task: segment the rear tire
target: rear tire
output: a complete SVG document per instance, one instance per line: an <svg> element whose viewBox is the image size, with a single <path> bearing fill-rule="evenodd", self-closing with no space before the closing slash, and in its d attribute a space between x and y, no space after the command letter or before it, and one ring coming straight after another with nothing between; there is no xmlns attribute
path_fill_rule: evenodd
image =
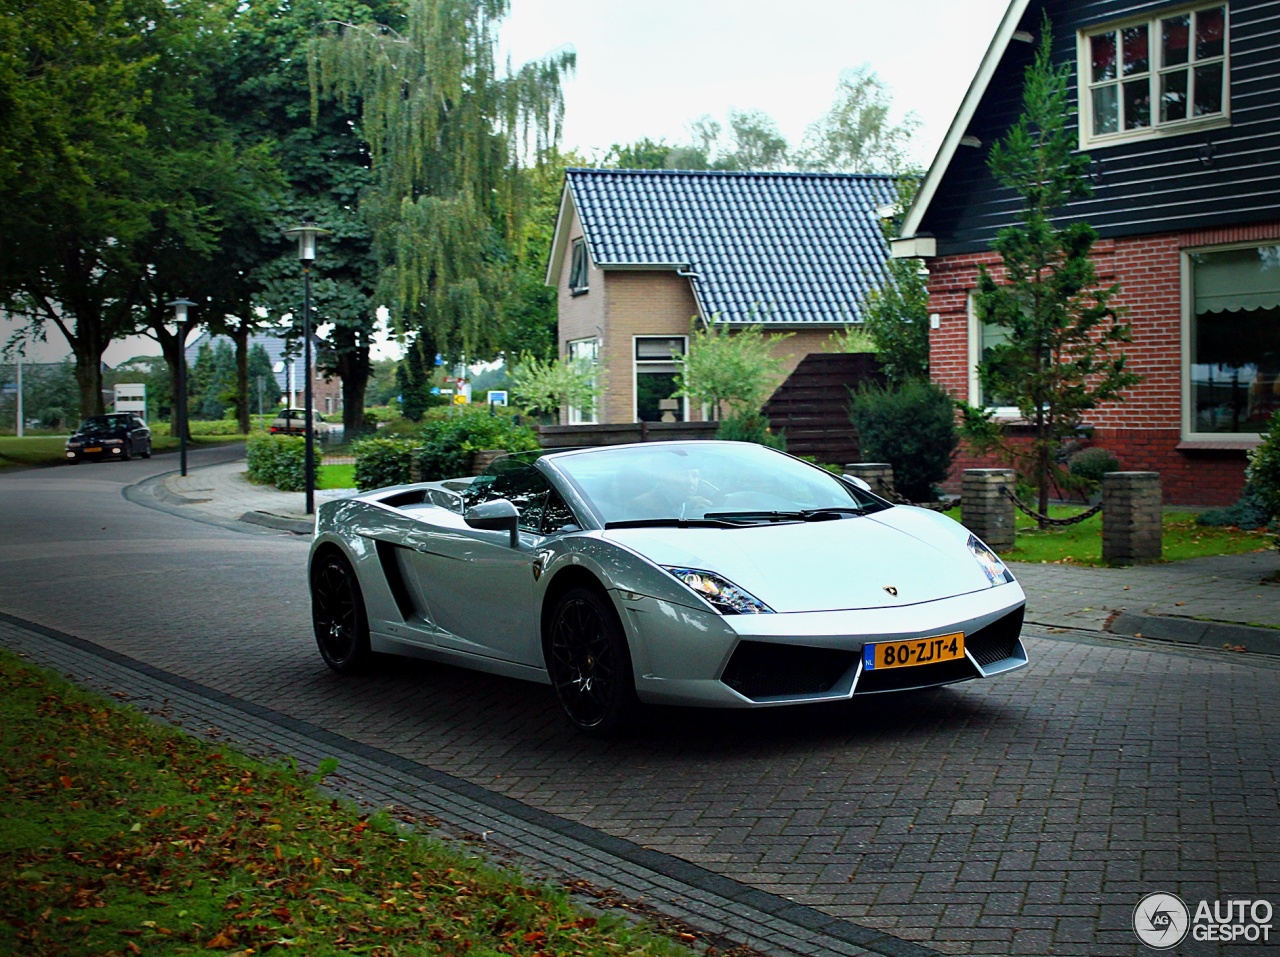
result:
<svg viewBox="0 0 1280 957"><path fill-rule="evenodd" d="M356 674L368 665L372 657L367 619L361 591L356 574L349 561L338 552L328 552L318 557L312 567L310 577L313 629L321 655L328 667L339 674Z"/></svg>
<svg viewBox="0 0 1280 957"><path fill-rule="evenodd" d="M547 667L555 691L566 716L580 731L597 736L608 736L622 730L633 718L638 708L632 665L624 632L612 604L598 589L575 586L561 597L552 616L547 645Z"/></svg>

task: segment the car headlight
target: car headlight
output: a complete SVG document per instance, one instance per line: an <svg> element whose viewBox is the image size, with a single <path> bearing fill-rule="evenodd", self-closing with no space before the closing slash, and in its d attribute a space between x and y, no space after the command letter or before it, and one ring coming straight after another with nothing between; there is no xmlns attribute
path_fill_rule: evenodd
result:
<svg viewBox="0 0 1280 957"><path fill-rule="evenodd" d="M68 449L77 448L81 448L85 445L84 441L76 439L67 440L66 446Z"/></svg>
<svg viewBox="0 0 1280 957"><path fill-rule="evenodd" d="M723 614L773 614L773 610L752 595L721 576L705 570L682 567L663 566L694 592L707 601L718 611Z"/></svg>
<svg viewBox="0 0 1280 957"><path fill-rule="evenodd" d="M973 556L982 568L992 585L1001 584L1014 581L1014 577L998 556L987 546L975 536L969 535L967 546Z"/></svg>

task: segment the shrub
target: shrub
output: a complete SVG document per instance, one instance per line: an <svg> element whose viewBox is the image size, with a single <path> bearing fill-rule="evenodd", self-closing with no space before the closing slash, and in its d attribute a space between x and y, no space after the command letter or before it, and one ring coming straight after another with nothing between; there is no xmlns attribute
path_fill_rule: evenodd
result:
<svg viewBox="0 0 1280 957"><path fill-rule="evenodd" d="M290 436L255 433L249 437L246 443L247 470L251 480L266 484L271 484L284 491L302 491L305 485L305 439L300 436Z"/></svg>
<svg viewBox="0 0 1280 957"><path fill-rule="evenodd" d="M1270 520L1270 515L1256 487L1251 482L1247 482L1238 500L1232 505L1220 508L1206 510L1196 517L1197 524L1208 526L1233 527L1248 530L1266 528Z"/></svg>
<svg viewBox="0 0 1280 957"><path fill-rule="evenodd" d="M927 380L909 380L892 389L872 385L852 394L850 417L858 436L862 460L892 464L896 489L911 501L933 501L937 496L934 486L946 477L958 442L953 403L943 390Z"/></svg>
<svg viewBox="0 0 1280 957"><path fill-rule="evenodd" d="M464 475L469 472L472 457L476 451L500 449L510 452L536 449L540 447L536 434L530 427L514 424L508 416L491 415L487 409L465 410L459 408L452 416L425 422L419 431L421 451L416 458L423 481L432 481Z"/></svg>
<svg viewBox="0 0 1280 957"><path fill-rule="evenodd" d="M1070 474L1095 485L1101 482L1104 474L1119 470L1119 462L1111 453L1101 447L1090 447L1077 452L1071 456L1068 463Z"/></svg>
<svg viewBox="0 0 1280 957"><path fill-rule="evenodd" d="M769 421L762 413L738 412L721 421L717 429L716 438L721 440L750 442L785 451L786 447L785 437L781 432L775 433L771 431Z"/></svg>
<svg viewBox="0 0 1280 957"><path fill-rule="evenodd" d="M223 419L211 420L201 420L191 419L188 424L191 436L215 437L240 435L239 423L234 420Z"/></svg>
<svg viewBox="0 0 1280 957"><path fill-rule="evenodd" d="M1268 431L1260 445L1250 452L1247 474L1248 482L1256 491L1257 498L1271 520L1280 520L1280 410L1272 416Z"/></svg>
<svg viewBox="0 0 1280 957"><path fill-rule="evenodd" d="M352 445L352 454L356 457L354 477L357 488L362 491L394 485L406 484L411 481L412 450L419 444L410 438L378 437L360 440Z"/></svg>

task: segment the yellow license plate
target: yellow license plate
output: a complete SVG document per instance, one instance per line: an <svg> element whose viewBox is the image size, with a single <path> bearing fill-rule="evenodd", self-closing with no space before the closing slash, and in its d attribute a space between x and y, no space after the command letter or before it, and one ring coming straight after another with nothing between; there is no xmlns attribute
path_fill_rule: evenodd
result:
<svg viewBox="0 0 1280 957"><path fill-rule="evenodd" d="M964 633L953 633L948 635L902 641L873 643L864 646L864 671L922 665L958 659L964 657Z"/></svg>
<svg viewBox="0 0 1280 957"><path fill-rule="evenodd" d="M103 447L88 447L83 450L87 453L98 453L103 451Z"/></svg>

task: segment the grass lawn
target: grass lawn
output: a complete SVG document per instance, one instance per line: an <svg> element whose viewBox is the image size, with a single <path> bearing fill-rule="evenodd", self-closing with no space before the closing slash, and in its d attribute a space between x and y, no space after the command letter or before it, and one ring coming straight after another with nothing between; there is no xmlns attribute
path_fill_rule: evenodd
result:
<svg viewBox="0 0 1280 957"><path fill-rule="evenodd" d="M1001 553L1001 557L1014 561L1102 566L1102 519L1100 514L1075 525L1041 531L1032 520L1018 511L1016 518L1016 542L1013 548ZM1256 551L1274 547L1274 536L1267 533L1197 525L1195 512L1165 511L1163 519L1163 548L1165 561ZM1055 518L1064 518L1079 514L1086 509L1081 506L1050 506L1049 515ZM959 521L961 509L952 509L945 513Z"/></svg>
<svg viewBox="0 0 1280 957"><path fill-rule="evenodd" d="M65 450L66 436L51 436L42 435L19 437L13 436L0 436L0 469L18 467L49 465L65 461Z"/></svg>
<svg viewBox="0 0 1280 957"><path fill-rule="evenodd" d="M355 953L377 955L460 954L515 955L677 955L688 950L610 915L595 917L576 909L564 893L522 881L516 874L481 864L463 845L443 843L404 829L384 815L365 816L315 790L315 778L289 768L268 766L168 729L0 650L0 952L85 957L102 955L291 952L316 957Z"/></svg>
<svg viewBox="0 0 1280 957"><path fill-rule="evenodd" d="M321 489L351 489L356 487L354 464L337 464L335 465L322 465L317 468L316 477L316 488Z"/></svg>
<svg viewBox="0 0 1280 957"><path fill-rule="evenodd" d="M66 435L38 435L19 438L15 436L0 436L0 470L18 467L49 466L65 463ZM245 435L222 435L218 436L193 436L188 448L227 444L246 441ZM180 444L177 437L152 433L153 450L158 453L178 450Z"/></svg>

